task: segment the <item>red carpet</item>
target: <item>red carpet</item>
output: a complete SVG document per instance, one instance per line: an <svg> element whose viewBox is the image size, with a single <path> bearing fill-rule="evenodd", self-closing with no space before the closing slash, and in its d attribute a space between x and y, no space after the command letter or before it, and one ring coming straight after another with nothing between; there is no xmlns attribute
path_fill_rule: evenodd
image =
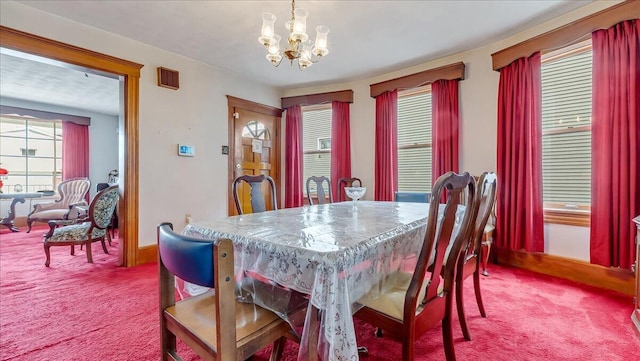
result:
<svg viewBox="0 0 640 361"><path fill-rule="evenodd" d="M39 228L29 233L0 230L0 360L32 361L45 360L160 360L159 342L157 286L157 264L152 264L129 268L116 267L117 241L109 249L112 255L105 255L97 243L93 246L94 264L87 264L84 251L76 250L76 256L69 255L69 247L52 247L51 268L44 267L45 256L41 242L45 228ZM516 269L491 265L489 278L482 278L483 297L489 318L481 319L475 304L471 279L467 280L465 293L469 326L473 341L464 341L455 315L454 333L456 354L459 360L640 360L640 342L631 329L631 297L601 290ZM400 344L386 339L373 337L373 328L357 321L358 344L368 348L370 355L362 360L379 361L400 360ZM420 339L416 349L416 360L444 360L440 327ZM284 361L296 360L297 346L288 341ZM255 356L256 361L267 360L267 349ZM198 360L192 353L187 352L186 360Z"/></svg>

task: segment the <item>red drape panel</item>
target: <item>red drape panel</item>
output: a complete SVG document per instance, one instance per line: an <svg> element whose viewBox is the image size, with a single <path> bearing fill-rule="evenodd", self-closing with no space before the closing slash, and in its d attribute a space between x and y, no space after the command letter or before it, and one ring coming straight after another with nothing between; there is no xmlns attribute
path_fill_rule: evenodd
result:
<svg viewBox="0 0 640 361"><path fill-rule="evenodd" d="M544 252L541 153L542 144L541 137L541 93L540 52L529 57L519 59L500 70L498 102L497 147L497 167L498 185L496 209L497 214L496 241L497 246L513 250L525 250L529 252Z"/></svg>
<svg viewBox="0 0 640 361"><path fill-rule="evenodd" d="M285 130L286 134L285 147L285 208L299 207L303 205L303 194L302 187L303 165L302 134L302 111L300 106L296 105L288 108L286 112L286 121Z"/></svg>
<svg viewBox="0 0 640 361"><path fill-rule="evenodd" d="M374 199L378 201L394 201L394 193L398 187L397 133L397 90L386 92L376 97L376 118L375 151L375 186Z"/></svg>
<svg viewBox="0 0 640 361"><path fill-rule="evenodd" d="M330 176L332 187L332 193L335 201L339 198L337 181L342 177L351 178L351 158L350 135L350 106L348 102L344 102L332 101L331 152L331 172Z"/></svg>
<svg viewBox="0 0 640 361"><path fill-rule="evenodd" d="M432 182L434 183L437 178L449 171L459 172L459 103L458 80L439 80L431 84L432 94L432 114L433 136Z"/></svg>
<svg viewBox="0 0 640 361"><path fill-rule="evenodd" d="M65 180L78 177L89 177L89 130L87 125L80 125L67 121L62 123L63 136L62 147L62 179Z"/></svg>
<svg viewBox="0 0 640 361"><path fill-rule="evenodd" d="M640 105L640 19L621 22L609 29L596 31L592 34L593 50L592 135L592 194L590 232L590 262L601 265L629 269L635 258L634 242L635 228L630 219L640 214L640 114L638 110Z"/></svg>

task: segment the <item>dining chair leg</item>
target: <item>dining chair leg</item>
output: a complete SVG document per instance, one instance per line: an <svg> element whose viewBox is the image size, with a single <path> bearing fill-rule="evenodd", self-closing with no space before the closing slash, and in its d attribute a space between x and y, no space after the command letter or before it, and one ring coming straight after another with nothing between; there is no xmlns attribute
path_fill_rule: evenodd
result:
<svg viewBox="0 0 640 361"><path fill-rule="evenodd" d="M473 275L474 283L474 290L477 303L480 313L483 318L487 317L483 303L480 287L480 278L478 270L476 268L476 273L475 271Z"/></svg>
<svg viewBox="0 0 640 361"><path fill-rule="evenodd" d="M471 336L467 325L465 313L464 308L463 289L464 279L460 277L455 283L456 305L459 321L465 340L471 341Z"/></svg>
<svg viewBox="0 0 640 361"><path fill-rule="evenodd" d="M279 361L281 360L286 341L286 337L282 337L280 338L274 342L273 348L271 353L269 361Z"/></svg>
<svg viewBox="0 0 640 361"><path fill-rule="evenodd" d="M447 361L455 361L456 359L453 338L451 320L452 305L452 301L450 295L448 295L446 300L445 313L442 323L443 340L445 353L445 357Z"/></svg>
<svg viewBox="0 0 640 361"><path fill-rule="evenodd" d="M491 240L487 240L482 243L481 252L482 276L489 276L487 269L488 260L490 252L491 246Z"/></svg>

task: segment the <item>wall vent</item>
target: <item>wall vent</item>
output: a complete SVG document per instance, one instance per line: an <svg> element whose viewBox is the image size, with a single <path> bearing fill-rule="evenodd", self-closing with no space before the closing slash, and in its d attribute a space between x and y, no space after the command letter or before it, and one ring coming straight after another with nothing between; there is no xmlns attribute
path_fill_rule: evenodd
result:
<svg viewBox="0 0 640 361"><path fill-rule="evenodd" d="M157 67L157 78L158 86L172 89L176 90L179 89L179 75L178 71L162 67Z"/></svg>

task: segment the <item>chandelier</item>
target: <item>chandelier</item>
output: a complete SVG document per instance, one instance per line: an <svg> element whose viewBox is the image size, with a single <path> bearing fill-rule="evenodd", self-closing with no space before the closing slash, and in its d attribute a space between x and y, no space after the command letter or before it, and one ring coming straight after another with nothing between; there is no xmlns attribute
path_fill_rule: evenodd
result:
<svg viewBox="0 0 640 361"><path fill-rule="evenodd" d="M306 32L306 19L309 13L304 9L295 9L295 0L292 0L291 13L291 20L285 23L285 27L289 32L287 49L283 51L284 56L289 59L292 65L296 60L301 71L319 61L321 57L326 55L330 52L327 47L327 37L329 30L328 26L321 25L316 27L316 33L315 46ZM272 63L275 67L279 66L283 59L283 56L280 51L280 44L281 36L275 33L274 27L276 19L275 15L271 13L263 13L261 35L258 39L260 43L264 45L267 52L266 59Z"/></svg>

